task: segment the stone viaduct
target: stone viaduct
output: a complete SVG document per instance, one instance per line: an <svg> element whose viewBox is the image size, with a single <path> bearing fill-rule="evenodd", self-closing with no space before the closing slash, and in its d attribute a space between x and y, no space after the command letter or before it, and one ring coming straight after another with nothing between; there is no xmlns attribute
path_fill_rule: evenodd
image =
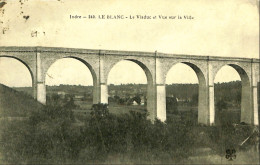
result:
<svg viewBox="0 0 260 165"><path fill-rule="evenodd" d="M46 103L46 99L45 76L49 67L57 60L63 58L73 58L78 60L85 64L89 69L93 78L93 103L108 103L108 95L107 80L109 72L115 64L122 60L129 60L139 65L144 71L147 77L147 109L149 113L149 118L154 121L155 117L165 122L166 118L166 95L165 82L167 73L174 64L181 63L187 64L194 70L198 78L199 82L198 118L198 123L209 125L214 125L215 116L214 101L214 79L217 73L223 66L228 65L232 67L237 71L241 78L242 84L241 113L241 121L249 124L258 125L259 123L258 117L257 84L259 80L260 59L221 57L205 56L184 55L168 54L156 52L143 52L125 51L103 50L78 49L66 48L44 47L0 47L0 57L8 57L17 59L27 67L31 74L32 80L33 94L35 99L44 104Z"/></svg>

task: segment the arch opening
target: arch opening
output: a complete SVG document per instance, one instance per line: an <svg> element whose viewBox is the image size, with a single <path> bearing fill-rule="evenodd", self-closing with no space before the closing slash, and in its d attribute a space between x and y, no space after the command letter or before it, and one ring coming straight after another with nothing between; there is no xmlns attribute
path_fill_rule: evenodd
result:
<svg viewBox="0 0 260 165"><path fill-rule="evenodd" d="M18 58L10 56L0 56L0 76L1 74L0 80L0 84L2 84L9 87L21 92L25 93L25 94L33 97L33 86L34 88L33 81L33 75L32 71L28 65L22 60Z"/></svg>
<svg viewBox="0 0 260 165"><path fill-rule="evenodd" d="M237 124L243 122L247 123L249 118L250 112L246 109L250 109L250 83L249 78L247 74L243 68L235 64L228 64L221 67L218 71L214 79L214 86L215 118L215 125Z"/></svg>
<svg viewBox="0 0 260 165"><path fill-rule="evenodd" d="M199 113L205 109L203 104L205 103L205 96L204 92L205 82L205 78L202 72L198 66L189 62L179 62L181 63L174 64L168 72L166 76L166 106L167 120L174 120L177 116L185 120L188 120L195 124L198 122L198 118L200 117Z"/></svg>
<svg viewBox="0 0 260 165"><path fill-rule="evenodd" d="M64 57L66 58L59 59L52 64L48 69L45 75L46 92L46 96L47 104L52 105L64 105L70 103L72 107L75 112L82 112L80 111L90 110L93 103L97 102L97 98L96 94L95 89L97 85L97 78L95 73L93 69L90 64L83 60L79 58L73 57Z"/></svg>
<svg viewBox="0 0 260 165"><path fill-rule="evenodd" d="M153 82L152 75L149 69L141 62L136 60L130 59L126 59L116 63L109 72L107 81L108 87L108 92L109 96L108 98L109 106L109 110L113 113L119 114L120 113L127 113L130 111L134 111L144 113L147 109L150 114L155 112L149 112L152 108L153 104L152 97L152 93Z"/></svg>

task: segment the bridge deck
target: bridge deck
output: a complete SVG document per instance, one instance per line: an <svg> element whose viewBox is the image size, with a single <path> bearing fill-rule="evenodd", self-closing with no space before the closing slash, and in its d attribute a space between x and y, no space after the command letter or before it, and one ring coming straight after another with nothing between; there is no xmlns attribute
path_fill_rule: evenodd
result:
<svg viewBox="0 0 260 165"><path fill-rule="evenodd" d="M187 59L203 60L218 61L231 61L250 62L259 63L260 59L254 58L247 58L229 57L217 56L201 55L197 55L177 54L165 53L157 52L153 52L133 51L127 51L115 50L89 49L73 48L53 47L38 47L40 46L34 47L27 47L7 46L0 46L0 52L46 52L67 53L71 53L84 54L95 55L99 54L103 55L126 56L138 56L149 57L166 58Z"/></svg>

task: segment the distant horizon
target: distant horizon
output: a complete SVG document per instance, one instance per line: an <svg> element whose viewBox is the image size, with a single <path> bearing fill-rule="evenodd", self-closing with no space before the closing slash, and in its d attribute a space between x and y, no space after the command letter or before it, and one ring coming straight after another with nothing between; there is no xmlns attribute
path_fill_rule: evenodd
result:
<svg viewBox="0 0 260 165"><path fill-rule="evenodd" d="M67 86L73 86L88 87L93 87L93 85L85 85L77 84L79 85L73 84L60 84L58 85L44 85L47 87L52 87ZM109 84L106 86L117 86L132 85L149 85L147 84L141 84L130 83L126 84ZM198 85L198 83L174 83L170 84L165 84L165 86L176 85ZM227 83L242 82L239 80L233 80L235 81L223 82L216 82L213 84L223 84ZM21 86L17 87L13 86L9 86L7 87L14 88L18 88L31 87L33 86ZM7 85L0 83L2 85L8 86Z"/></svg>

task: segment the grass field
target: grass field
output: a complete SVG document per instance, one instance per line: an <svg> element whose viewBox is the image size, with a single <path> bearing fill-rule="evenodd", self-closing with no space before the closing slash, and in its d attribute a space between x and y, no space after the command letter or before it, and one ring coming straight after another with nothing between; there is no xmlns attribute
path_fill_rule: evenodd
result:
<svg viewBox="0 0 260 165"><path fill-rule="evenodd" d="M215 118L215 124L218 125L225 123L236 123L236 124L240 123L240 109L237 107L230 107L230 108L220 111L222 112L216 111ZM117 114L121 114L128 113L131 111L139 112L141 113L145 113L146 111L146 106L142 105L118 105L117 103L113 102L109 104L108 108L110 113ZM178 106L179 117L183 115L186 119L187 118L195 123L197 122L198 114L198 110L196 106L190 107L192 106ZM75 104L80 106L77 109L73 110L75 113L88 114L91 112L92 102L90 101L75 101ZM179 118L172 114L168 112L167 113L167 117Z"/></svg>
<svg viewBox="0 0 260 165"><path fill-rule="evenodd" d="M119 105L116 103L110 103L108 107L110 113L117 114L129 113L129 111L134 111L142 113L144 113L146 109L146 106L140 105L128 105L130 106L124 105ZM75 101L75 104L80 106L80 108L74 110L74 112L84 112L88 113L91 112L92 102L82 101Z"/></svg>

